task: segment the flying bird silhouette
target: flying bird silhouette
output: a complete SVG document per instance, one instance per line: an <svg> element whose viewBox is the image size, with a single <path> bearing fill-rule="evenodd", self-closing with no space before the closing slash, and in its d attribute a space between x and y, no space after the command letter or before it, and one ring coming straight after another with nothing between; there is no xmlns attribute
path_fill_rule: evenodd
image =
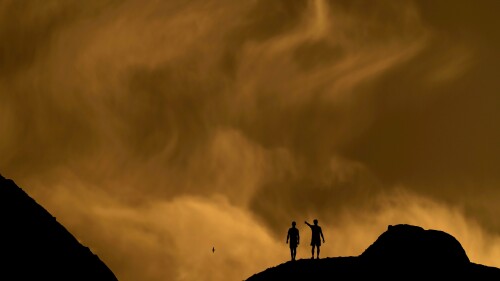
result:
<svg viewBox="0 0 500 281"><path fill-rule="evenodd" d="M212 250L213 254L215 251L215 247L213 247Z"/></svg>

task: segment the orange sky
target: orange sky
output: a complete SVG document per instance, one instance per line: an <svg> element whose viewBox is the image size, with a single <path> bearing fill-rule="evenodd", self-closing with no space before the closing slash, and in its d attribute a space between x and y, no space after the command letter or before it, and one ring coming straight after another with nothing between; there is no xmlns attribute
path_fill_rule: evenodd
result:
<svg viewBox="0 0 500 281"><path fill-rule="evenodd" d="M302 221L317 218L325 233L322 257L359 255L391 224L407 223L445 231L458 238L472 262L500 267L500 143L499 18L500 2L495 0L472 1L275 1L47 0L2 0L0 8L0 173L20 185L111 268L120 281L240 280L290 259L285 233L295 219L303 239L296 257L309 258L310 230Z"/></svg>

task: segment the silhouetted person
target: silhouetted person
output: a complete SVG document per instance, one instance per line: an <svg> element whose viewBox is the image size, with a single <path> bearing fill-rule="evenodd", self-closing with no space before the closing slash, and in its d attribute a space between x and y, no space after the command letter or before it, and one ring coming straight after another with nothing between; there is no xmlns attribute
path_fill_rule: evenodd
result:
<svg viewBox="0 0 500 281"><path fill-rule="evenodd" d="M296 222L294 220L292 223L292 226L288 231L286 243L289 244L291 256L291 260L294 261L295 261L296 253L296 249L300 242L300 238L299 231L295 226L296 226ZM290 240L290 244L289 242Z"/></svg>
<svg viewBox="0 0 500 281"><path fill-rule="evenodd" d="M312 255L311 259L315 258L314 257L314 250L316 246L317 254L317 259L319 259L321 240L321 238L324 244L325 242L321 227L318 224L318 220L314 218L314 225L309 224L306 220L305 223L306 224L311 228L312 233L311 240L311 244L310 244L312 248L311 251Z"/></svg>

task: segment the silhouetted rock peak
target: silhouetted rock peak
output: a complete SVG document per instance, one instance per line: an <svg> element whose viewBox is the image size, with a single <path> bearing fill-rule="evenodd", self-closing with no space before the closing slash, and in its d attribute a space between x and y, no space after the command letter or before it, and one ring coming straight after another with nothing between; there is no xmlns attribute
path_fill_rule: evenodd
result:
<svg viewBox="0 0 500 281"><path fill-rule="evenodd" d="M404 224L398 225L389 225L387 231L382 234L378 239L361 254L361 257L375 263L389 263L401 265L408 264L425 264L429 265L458 264L464 264L469 263L469 259L460 243L451 235L445 232L437 230L424 230L422 227Z"/></svg>
<svg viewBox="0 0 500 281"><path fill-rule="evenodd" d="M60 224L53 216L37 203L12 181L0 175L0 217L2 224L0 235L0 257L2 261L0 273L0 280L18 280L87 281L93 280L100 281L118 281L111 270L88 248L79 243L77 239Z"/></svg>

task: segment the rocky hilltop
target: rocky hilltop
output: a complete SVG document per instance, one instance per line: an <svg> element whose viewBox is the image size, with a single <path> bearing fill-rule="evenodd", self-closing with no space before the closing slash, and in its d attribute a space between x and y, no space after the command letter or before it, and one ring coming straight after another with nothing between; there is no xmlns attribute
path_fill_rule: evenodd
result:
<svg viewBox="0 0 500 281"><path fill-rule="evenodd" d="M304 259L286 262L275 267L269 268L248 278L247 281L296 280L412 280L500 280L500 269L471 262L461 244L450 234L437 230L426 230L418 226L402 224L398 225L389 225L387 230L359 256L326 258L322 259Z"/></svg>

